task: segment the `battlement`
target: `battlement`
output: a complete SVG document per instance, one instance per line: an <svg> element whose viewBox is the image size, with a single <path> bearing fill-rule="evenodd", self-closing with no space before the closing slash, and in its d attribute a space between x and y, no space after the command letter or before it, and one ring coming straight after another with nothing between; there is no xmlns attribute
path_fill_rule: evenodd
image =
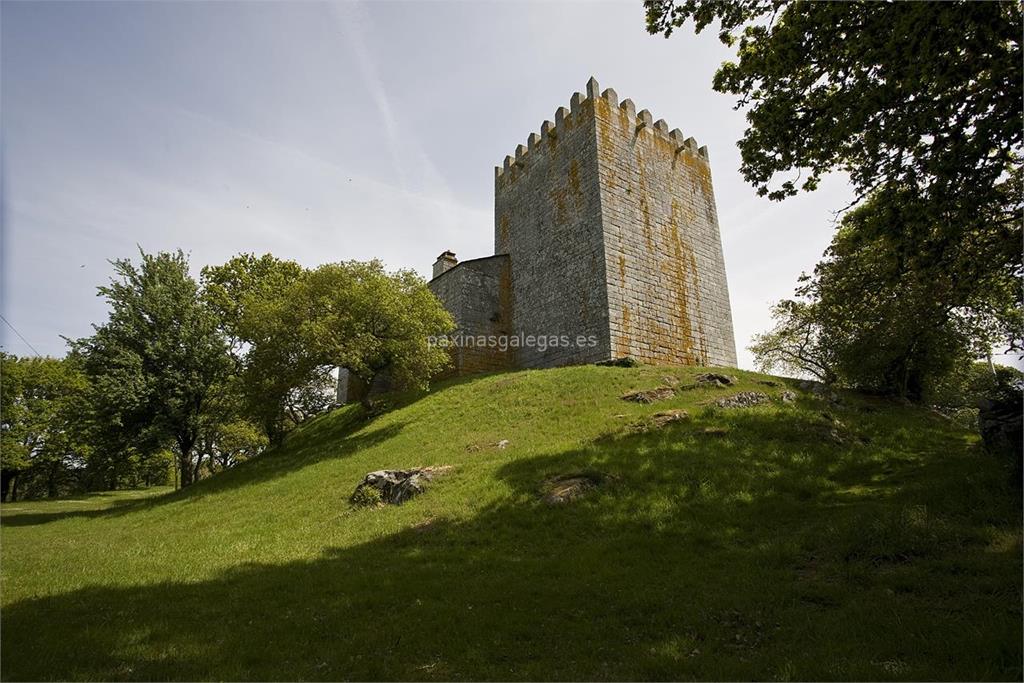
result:
<svg viewBox="0 0 1024 683"><path fill-rule="evenodd" d="M619 102L617 92L610 88L600 91L600 87L595 78L591 77L586 86L586 95L576 91L569 100L570 108L561 107L556 111L554 122L547 120L542 123L539 133L534 132L529 135L525 144L518 145L514 154L506 156L502 166L495 166L495 179L501 178L517 169L526 169L535 155L544 153L545 147L554 147L559 137L575 125L585 112L595 112L598 100L612 111L618 110L621 118L635 130L635 136L646 135L658 136L673 147L675 154L688 152L708 163L709 157L707 146L700 146L693 137L687 138L678 128L670 130L664 119L655 120L649 110L636 111L635 105L629 98ZM510 180L515 180L515 174L511 174Z"/></svg>

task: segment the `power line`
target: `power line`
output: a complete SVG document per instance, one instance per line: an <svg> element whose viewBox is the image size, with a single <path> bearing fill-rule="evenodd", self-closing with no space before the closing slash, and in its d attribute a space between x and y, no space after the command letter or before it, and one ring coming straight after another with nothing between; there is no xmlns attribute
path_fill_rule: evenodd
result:
<svg viewBox="0 0 1024 683"><path fill-rule="evenodd" d="M0 320L3 320L12 331L34 352L37 357L43 357L28 340L4 317L0 314Z"/></svg>

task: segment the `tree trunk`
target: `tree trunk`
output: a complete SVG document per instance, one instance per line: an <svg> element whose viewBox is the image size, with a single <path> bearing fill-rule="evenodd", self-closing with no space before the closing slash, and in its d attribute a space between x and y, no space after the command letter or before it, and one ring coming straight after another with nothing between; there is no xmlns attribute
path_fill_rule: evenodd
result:
<svg viewBox="0 0 1024 683"><path fill-rule="evenodd" d="M374 383L380 371L374 372L367 378L359 377L359 378L362 383L362 391L359 397L360 404L368 413L372 412L373 408L372 391Z"/></svg>
<svg viewBox="0 0 1024 683"><path fill-rule="evenodd" d="M201 469L202 463L204 459L204 455L200 453L197 458L192 475L192 479L193 483L200 480Z"/></svg>
<svg viewBox="0 0 1024 683"><path fill-rule="evenodd" d="M196 437L186 434L178 436L179 456L178 454L181 478L181 488L184 488L192 484L195 480L191 460L191 454L196 442Z"/></svg>
<svg viewBox="0 0 1024 683"><path fill-rule="evenodd" d="M57 475L58 467L57 463L53 463L48 470L47 475L47 494L49 498L54 498L58 496L57 485Z"/></svg>
<svg viewBox="0 0 1024 683"><path fill-rule="evenodd" d="M181 488L185 488L193 483L192 470L191 463L187 461L190 459L185 455L179 455L180 484Z"/></svg>
<svg viewBox="0 0 1024 683"><path fill-rule="evenodd" d="M0 501L7 501L9 493L11 492L12 484L17 474L17 470L9 469L2 469L0 472Z"/></svg>
<svg viewBox="0 0 1024 683"><path fill-rule="evenodd" d="M20 471L15 471L12 482L11 495L10 502L17 502L18 485Z"/></svg>

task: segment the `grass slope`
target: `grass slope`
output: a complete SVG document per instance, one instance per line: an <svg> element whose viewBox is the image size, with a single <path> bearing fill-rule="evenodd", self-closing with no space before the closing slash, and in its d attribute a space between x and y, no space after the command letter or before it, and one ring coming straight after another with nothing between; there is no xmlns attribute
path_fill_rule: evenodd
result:
<svg viewBox="0 0 1024 683"><path fill-rule="evenodd" d="M365 423L351 407L321 417L294 433L281 449L180 493L127 493L2 507L2 679L761 679L1021 679L1021 508L1000 467L980 451L975 438L927 411L851 396L838 408L802 392L796 404L725 410L709 408L706 402L736 389L696 389L647 407L618 399L626 390L656 387L667 374L688 382L698 368L575 368L496 375L454 382ZM456 467L426 494L398 508L352 509L346 499L367 470L433 464ZM537 494L550 475L595 470L615 477L610 484L568 505L550 507ZM641 434L628 427L643 416L670 408L687 408L692 419ZM766 377L740 371L742 390L762 390L776 397L785 387L758 384Z"/></svg>

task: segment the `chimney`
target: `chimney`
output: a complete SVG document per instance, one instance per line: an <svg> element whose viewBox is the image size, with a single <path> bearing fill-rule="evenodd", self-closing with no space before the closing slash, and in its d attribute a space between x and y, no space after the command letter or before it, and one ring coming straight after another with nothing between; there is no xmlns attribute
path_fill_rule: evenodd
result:
<svg viewBox="0 0 1024 683"><path fill-rule="evenodd" d="M448 251L446 250L439 255L433 266L433 278L436 278L445 272L449 270L458 264L458 261L455 256L454 252Z"/></svg>

